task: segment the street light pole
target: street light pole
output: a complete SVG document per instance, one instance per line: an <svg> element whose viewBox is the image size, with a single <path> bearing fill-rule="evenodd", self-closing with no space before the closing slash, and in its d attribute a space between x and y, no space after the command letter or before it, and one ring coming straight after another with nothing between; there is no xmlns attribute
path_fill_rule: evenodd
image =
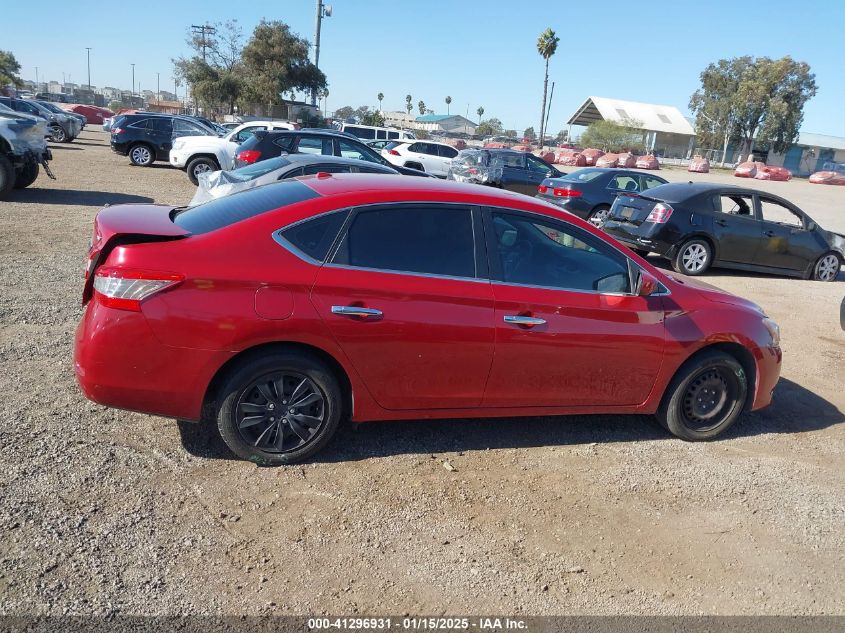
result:
<svg viewBox="0 0 845 633"><path fill-rule="evenodd" d="M90 61L90 55L91 47L86 47L87 55L87 63L88 85L88 91L92 90L91 88L91 84Z"/></svg>
<svg viewBox="0 0 845 633"><path fill-rule="evenodd" d="M160 73L157 72L157 105L161 104L160 103Z"/></svg>
<svg viewBox="0 0 845 633"><path fill-rule="evenodd" d="M315 67L319 68L319 57L321 28L321 22L323 17L331 17L332 13L332 6L323 4L322 0L316 0L315 34L314 39L314 63ZM311 105L316 107L317 101L317 90L313 89L311 96Z"/></svg>
<svg viewBox="0 0 845 633"><path fill-rule="evenodd" d="M131 95L134 99L135 93L135 63L131 63L132 73L132 84Z"/></svg>

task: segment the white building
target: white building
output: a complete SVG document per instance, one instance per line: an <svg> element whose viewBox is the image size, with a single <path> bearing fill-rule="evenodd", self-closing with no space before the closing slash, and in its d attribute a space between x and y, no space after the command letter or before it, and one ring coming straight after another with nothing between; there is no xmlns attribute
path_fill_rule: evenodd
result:
<svg viewBox="0 0 845 633"><path fill-rule="evenodd" d="M443 132L462 133L474 135L478 124L460 115L448 115L429 114L417 117L414 122L416 129L422 129L432 132Z"/></svg>
<svg viewBox="0 0 845 633"><path fill-rule="evenodd" d="M571 125L587 126L596 121L604 120L631 127L643 131L644 143L648 149L666 158L689 158L695 145L695 131L692 125L680 111L674 106L651 104L600 97L590 96L585 101L568 120L570 136L572 138Z"/></svg>

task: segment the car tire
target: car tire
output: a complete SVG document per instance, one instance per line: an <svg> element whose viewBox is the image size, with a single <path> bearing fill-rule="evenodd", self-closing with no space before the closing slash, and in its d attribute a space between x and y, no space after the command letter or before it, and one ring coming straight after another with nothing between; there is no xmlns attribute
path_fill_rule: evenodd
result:
<svg viewBox="0 0 845 633"><path fill-rule="evenodd" d="M16 174L14 184L14 188L19 189L25 188L32 184L37 179L39 172L39 164L34 161L28 161L21 171Z"/></svg>
<svg viewBox="0 0 845 633"><path fill-rule="evenodd" d="M683 364L667 388L656 416L659 423L677 437L689 441L697 441L713 439L729 428L740 417L745 405L748 387L748 379L742 365L731 355L717 350L705 350Z"/></svg>
<svg viewBox="0 0 845 633"><path fill-rule="evenodd" d="M50 139L54 142L58 143L62 143L67 142L68 136L64 129L60 126L57 126L50 128Z"/></svg>
<svg viewBox="0 0 845 633"><path fill-rule="evenodd" d="M147 167L152 165L155 160L155 150L149 145L143 143L139 143L130 147L128 154L131 162L134 165Z"/></svg>
<svg viewBox="0 0 845 633"><path fill-rule="evenodd" d="M598 228L600 228L609 215L611 207L608 205L599 205L590 212L587 218L589 222Z"/></svg>
<svg viewBox="0 0 845 633"><path fill-rule="evenodd" d="M672 260L672 266L675 271L690 276L695 276L703 274L710 266L712 259L712 247L706 240L699 238L694 238L682 244Z"/></svg>
<svg viewBox="0 0 845 633"><path fill-rule="evenodd" d="M6 156L0 154L0 199L4 198L14 187L16 180L16 173L13 165Z"/></svg>
<svg viewBox="0 0 845 633"><path fill-rule="evenodd" d="M198 174L204 172L215 171L220 170L220 167L214 159L206 157L199 157L193 159L188 162L186 170L190 181L195 185L198 185Z"/></svg>
<svg viewBox="0 0 845 633"><path fill-rule="evenodd" d="M342 396L338 381L327 365L313 355L295 351L269 353L258 357L252 357L237 365L230 371L219 392L217 419L219 433L226 444L239 457L263 466L275 466L301 462L321 450L330 440L339 426L342 415ZM292 395L305 404L298 409L288 403Z"/></svg>
<svg viewBox="0 0 845 633"><path fill-rule="evenodd" d="M812 279L818 281L832 282L836 279L842 264L842 257L836 253L832 251L821 256L814 266L813 270Z"/></svg>

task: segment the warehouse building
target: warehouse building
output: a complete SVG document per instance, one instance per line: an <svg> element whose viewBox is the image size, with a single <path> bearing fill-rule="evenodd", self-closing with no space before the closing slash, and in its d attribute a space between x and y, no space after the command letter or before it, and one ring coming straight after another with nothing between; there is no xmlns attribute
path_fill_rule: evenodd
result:
<svg viewBox="0 0 845 633"><path fill-rule="evenodd" d="M589 96L568 120L570 138L572 138L571 126L588 126L593 122L604 120L642 130L644 144L652 152L664 158L678 158L682 159L690 157L695 146L695 131L692 124L676 107L664 105L651 104L600 97Z"/></svg>
<svg viewBox="0 0 845 633"><path fill-rule="evenodd" d="M800 133L797 142L784 155L769 151L766 161L768 165L783 167L789 170L795 176L805 176L823 170L826 163L845 163L845 138L828 135L809 133Z"/></svg>

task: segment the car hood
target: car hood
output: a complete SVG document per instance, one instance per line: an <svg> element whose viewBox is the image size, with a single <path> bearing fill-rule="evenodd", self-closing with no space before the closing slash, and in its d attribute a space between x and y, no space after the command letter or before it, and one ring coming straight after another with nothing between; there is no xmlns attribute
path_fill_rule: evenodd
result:
<svg viewBox="0 0 845 633"><path fill-rule="evenodd" d="M765 314L763 310L758 304L721 289L697 279L683 276L667 271L661 271L673 281L687 288L693 289L706 299L713 302L735 306L740 306L763 315Z"/></svg>

